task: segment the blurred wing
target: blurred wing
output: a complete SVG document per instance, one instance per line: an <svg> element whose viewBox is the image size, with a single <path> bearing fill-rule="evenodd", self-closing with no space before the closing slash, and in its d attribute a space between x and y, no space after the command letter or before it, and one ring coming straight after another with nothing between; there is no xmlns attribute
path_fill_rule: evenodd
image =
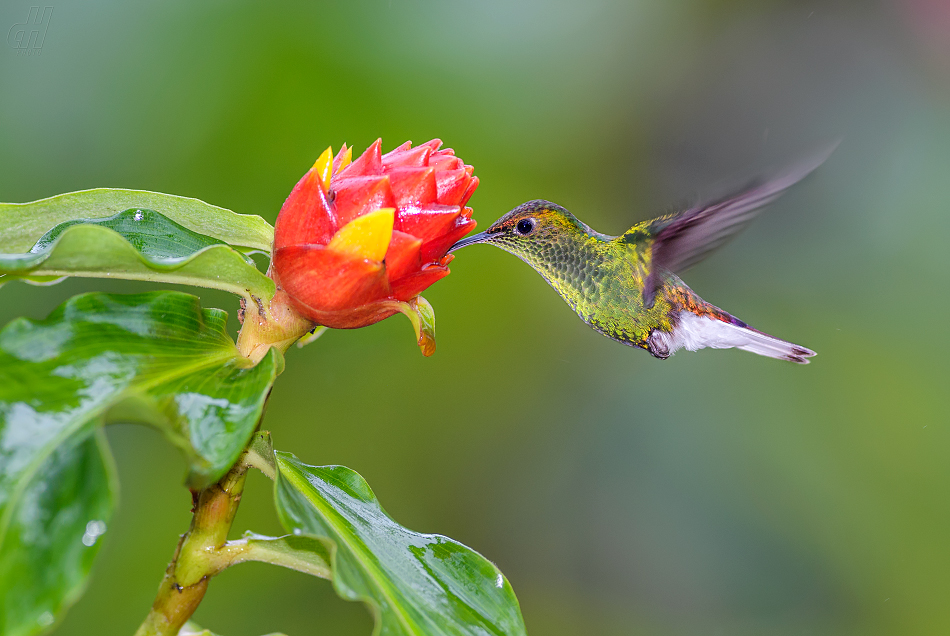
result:
<svg viewBox="0 0 950 636"><path fill-rule="evenodd" d="M691 208L677 215L658 219L649 225L648 230L653 235L651 270L647 278L643 294L645 307L651 307L657 290L662 283L662 270L680 272L701 260L726 242L746 226L764 207L776 199L790 187L801 180L824 162L838 144L829 148L779 175L769 180L756 180L741 191L716 202Z"/></svg>

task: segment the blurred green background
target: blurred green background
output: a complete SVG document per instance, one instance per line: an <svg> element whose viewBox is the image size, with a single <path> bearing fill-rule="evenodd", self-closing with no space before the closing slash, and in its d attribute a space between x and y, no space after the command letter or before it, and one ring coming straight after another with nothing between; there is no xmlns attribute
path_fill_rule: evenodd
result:
<svg viewBox="0 0 950 636"><path fill-rule="evenodd" d="M451 276L425 293L438 314L438 353L428 360L418 354L408 321L399 316L363 330L329 333L313 346L290 351L265 421L278 446L314 464L342 463L365 475L391 516L412 529L447 534L484 553L505 571L518 594L530 634L950 634L950 339L946 330L950 304L950 10L939 0L873 2L536 0L354 0L332 3L57 1L40 56L19 57L9 45L0 51L0 200L19 202L102 185L183 194L272 221L290 188L328 144L353 143L359 152L380 135L386 148L439 136L471 165L483 181L472 202L481 228L528 198L551 198L603 232L619 233L634 222L842 137L844 142L817 174L786 196L735 242L684 276L697 293L754 325L820 352L807 368L733 351L684 352L665 362L612 342L585 327L533 271L500 250L476 246L458 254ZM56 629L56 635L130 634L145 615L190 510L181 460L157 432L136 425L110 428L123 494L86 594ZM338 600L327 582L264 565L248 563L215 578L195 619L225 635L370 634L372 623L363 606ZM69 296L86 290L141 291L146 285L86 280L42 288L13 283L0 290L0 318L42 317ZM254 475L235 529L280 533L264 477ZM31 3L14 0L0 5L0 28L25 20ZM236 311L233 297L203 292L205 304Z"/></svg>

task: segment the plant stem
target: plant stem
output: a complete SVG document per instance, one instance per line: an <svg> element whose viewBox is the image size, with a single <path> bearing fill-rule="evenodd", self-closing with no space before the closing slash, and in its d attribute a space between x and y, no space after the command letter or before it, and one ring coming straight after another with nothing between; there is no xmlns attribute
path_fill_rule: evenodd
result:
<svg viewBox="0 0 950 636"><path fill-rule="evenodd" d="M311 537L288 535L281 537L270 537L249 533L244 538L228 542L214 553L215 561L218 565L219 571L239 563L255 561L276 565L326 579L331 580L330 551L318 540Z"/></svg>
<svg viewBox="0 0 950 636"><path fill-rule="evenodd" d="M135 636L175 636L193 613L205 594L209 579L222 569L221 560L216 557L216 551L224 546L242 495L248 466L242 459L218 483L194 493L194 514L190 528L181 538L172 561L167 568L154 603L147 617L137 631Z"/></svg>
<svg viewBox="0 0 950 636"><path fill-rule="evenodd" d="M302 316L294 309L287 294L279 289L267 307L255 298L255 306L244 306L242 327L238 336L237 345L240 354L255 363L259 362L273 345L282 352L286 351L292 344L314 328L315 324Z"/></svg>

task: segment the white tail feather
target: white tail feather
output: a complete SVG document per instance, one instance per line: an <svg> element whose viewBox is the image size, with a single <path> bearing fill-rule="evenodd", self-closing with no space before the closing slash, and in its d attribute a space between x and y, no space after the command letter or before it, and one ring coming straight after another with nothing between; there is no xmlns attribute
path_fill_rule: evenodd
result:
<svg viewBox="0 0 950 636"><path fill-rule="evenodd" d="M750 328L737 325L713 318L696 315L686 310L679 314L677 323L671 333L654 332L654 336L662 340L671 354L682 347L692 352L704 348L737 348L764 356L805 364L809 362L807 358L815 355L814 351L779 339Z"/></svg>

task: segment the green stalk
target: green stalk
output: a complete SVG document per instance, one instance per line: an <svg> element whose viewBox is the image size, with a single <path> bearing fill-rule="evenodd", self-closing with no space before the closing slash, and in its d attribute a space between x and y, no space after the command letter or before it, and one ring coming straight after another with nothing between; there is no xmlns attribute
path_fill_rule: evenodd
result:
<svg viewBox="0 0 950 636"><path fill-rule="evenodd" d="M223 569L221 559L217 558L217 551L226 545L228 535L242 495L248 467L242 458L221 481L207 488L194 493L195 507L191 527L181 538L172 561L167 568L151 610L145 620L136 632L136 636L175 636L193 614L206 592L209 579Z"/></svg>
<svg viewBox="0 0 950 636"><path fill-rule="evenodd" d="M193 492L194 507L191 527L180 539L172 560L168 566L149 614L137 630L134 636L176 636L195 611L203 598L210 578L231 565L252 560L268 562L329 578L329 565L319 559L302 559L281 544L260 545L260 540L253 543L246 541L227 542L227 537L240 502L248 469L254 466L274 480L274 467L253 444L219 482L207 488ZM245 307L237 344L240 354L257 364L273 345L283 351L313 328L313 324L298 314L282 291L278 291L270 305L266 307L258 301L252 307Z"/></svg>
<svg viewBox="0 0 950 636"><path fill-rule="evenodd" d="M269 563L326 579L331 578L329 549L318 539L293 535L269 537L248 533L241 539L226 541L240 502L248 470L255 467L271 480L277 478L269 432L256 434L238 463L216 484L194 493L194 515L189 530L181 538L172 560L167 569L150 612L137 631L135 636L176 636L192 615L203 598L210 578L232 565L253 561Z"/></svg>

